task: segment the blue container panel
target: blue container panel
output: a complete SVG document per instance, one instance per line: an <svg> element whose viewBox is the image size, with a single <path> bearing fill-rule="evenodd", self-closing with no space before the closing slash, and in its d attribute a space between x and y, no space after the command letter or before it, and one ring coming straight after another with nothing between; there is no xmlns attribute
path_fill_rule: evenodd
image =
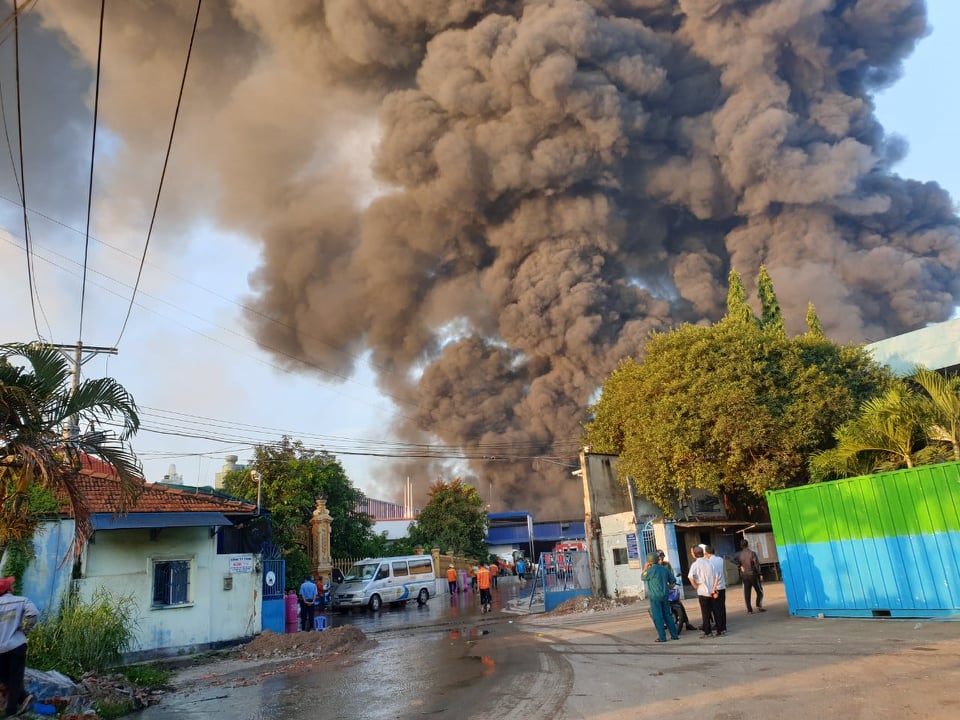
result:
<svg viewBox="0 0 960 720"><path fill-rule="evenodd" d="M825 615L839 617L889 615L893 617L925 617L960 616L960 566L955 560L960 552L960 533L951 532L923 535L857 539L786 546L778 549L790 614L805 616Z"/></svg>

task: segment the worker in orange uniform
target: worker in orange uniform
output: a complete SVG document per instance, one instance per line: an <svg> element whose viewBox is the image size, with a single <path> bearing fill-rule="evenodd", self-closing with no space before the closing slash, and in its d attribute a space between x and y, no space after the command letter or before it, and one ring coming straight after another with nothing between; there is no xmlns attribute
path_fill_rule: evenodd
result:
<svg viewBox="0 0 960 720"><path fill-rule="evenodd" d="M457 572L453 564L449 564L446 574L450 595L455 596L457 592Z"/></svg>
<svg viewBox="0 0 960 720"><path fill-rule="evenodd" d="M490 570L492 582L492 586L494 589L498 588L498 578L500 569L497 562L495 562L490 564L489 568Z"/></svg>
<svg viewBox="0 0 960 720"><path fill-rule="evenodd" d="M481 612L490 612L492 605L491 582L491 572L486 564L482 564L477 571L477 581L480 594Z"/></svg>

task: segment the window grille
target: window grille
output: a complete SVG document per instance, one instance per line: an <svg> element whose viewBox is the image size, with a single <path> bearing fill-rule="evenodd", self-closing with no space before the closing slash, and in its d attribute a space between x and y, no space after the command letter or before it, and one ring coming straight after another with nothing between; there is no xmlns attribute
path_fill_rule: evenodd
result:
<svg viewBox="0 0 960 720"><path fill-rule="evenodd" d="M173 561L155 561L153 576L153 606L174 606L189 604L189 580L190 562L183 560Z"/></svg>

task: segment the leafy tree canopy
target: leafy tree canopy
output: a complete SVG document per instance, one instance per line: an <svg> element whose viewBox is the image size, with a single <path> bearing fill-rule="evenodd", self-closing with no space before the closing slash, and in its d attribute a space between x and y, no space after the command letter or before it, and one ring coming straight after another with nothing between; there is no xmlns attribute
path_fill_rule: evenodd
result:
<svg viewBox="0 0 960 720"><path fill-rule="evenodd" d="M305 547L317 498L324 494L329 514L333 517L331 529L331 555L335 558L361 557L377 546L377 539L372 530L373 518L356 510L357 504L364 499L363 493L352 485L341 464L333 455L307 448L300 442L284 436L278 444L255 447L253 462L245 469L228 473L224 479L224 491L251 502L256 502L259 475L262 508L270 512L274 541L283 551L287 560L287 584L293 588L311 570Z"/></svg>
<svg viewBox="0 0 960 720"><path fill-rule="evenodd" d="M430 487L428 494L428 501L421 511L417 520L411 527L409 534L410 539L426 548L437 547L443 550L479 558L485 558L488 552L484 540L486 533L486 516L483 499L475 488L457 478L450 482L439 480Z"/></svg>
<svg viewBox="0 0 960 720"><path fill-rule="evenodd" d="M727 317L710 327L685 325L667 333L655 334L646 347L646 357L641 363L627 358L606 381L586 432L586 442L597 452L619 454L618 471L622 478L633 477L638 492L649 497L667 514L696 487L722 495L732 510L743 517L762 516L761 498L766 490L809 483L807 456L833 445L832 431L855 414L860 404L886 385L890 375L860 348L839 346L823 338L816 328L794 339L786 339L771 285L764 303L769 326L748 311L738 275L732 273Z"/></svg>
<svg viewBox="0 0 960 720"><path fill-rule="evenodd" d="M45 512L41 498L53 493L69 498L75 518L75 548L79 552L92 530L89 510L76 482L84 457L99 458L114 468L120 481L119 510L128 509L140 486L140 464L126 442L140 427L135 401L122 386L110 377L80 381L75 389L70 386L71 366L56 348L38 343L0 345L0 545L30 538L36 526L36 514ZM81 425L94 428L64 442L63 430L72 417ZM120 433L98 430L108 421L121 428ZM49 492L33 492L36 487Z"/></svg>

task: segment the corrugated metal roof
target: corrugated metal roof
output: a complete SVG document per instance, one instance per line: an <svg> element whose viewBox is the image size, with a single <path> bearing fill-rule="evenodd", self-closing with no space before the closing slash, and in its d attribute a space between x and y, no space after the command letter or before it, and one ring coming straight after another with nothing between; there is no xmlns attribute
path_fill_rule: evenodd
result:
<svg viewBox="0 0 960 720"><path fill-rule="evenodd" d="M118 516L108 513L93 513L92 518L94 530L105 530L149 528L188 527L221 526L229 526L233 524L220 512L188 512L160 512L130 513Z"/></svg>

